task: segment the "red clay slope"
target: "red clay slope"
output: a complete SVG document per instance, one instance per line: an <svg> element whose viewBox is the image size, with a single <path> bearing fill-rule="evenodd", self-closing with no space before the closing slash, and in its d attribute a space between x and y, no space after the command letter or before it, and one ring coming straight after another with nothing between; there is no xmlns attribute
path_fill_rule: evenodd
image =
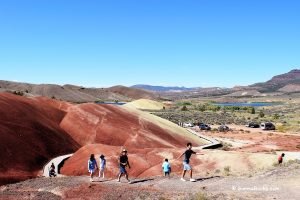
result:
<svg viewBox="0 0 300 200"><path fill-rule="evenodd" d="M156 148L179 147L188 141L185 137L169 130L164 129L158 125L151 122L143 118L137 114L129 111L119 106L111 105L99 105L92 103L83 104L72 106L62 121L60 125L69 135L82 146L89 144L93 144L98 143L115 146L124 146L134 148Z"/></svg>
<svg viewBox="0 0 300 200"><path fill-rule="evenodd" d="M144 117L144 113L136 112L132 110L125 109L119 106L109 105L84 104L74 106L69 109L67 114L61 123L61 127L73 137L83 147L74 154L71 158L66 161L64 166L61 170L62 173L68 175L83 175L87 173L86 163L90 154L94 153L98 156L102 153L107 156L110 168L106 176L114 177L117 173L117 158L122 148L128 149L133 158L132 161L135 167L131 172L133 176L138 176L145 177L161 174L161 163L164 156L173 157L173 153L177 150L183 148L188 141L192 141L195 146L201 145L203 141L197 140L198 138L191 137L189 133L184 133L185 130L177 129L177 132L173 132L170 128L171 124L166 124L156 121L157 119L153 116L153 121ZM176 156L180 154L178 152Z"/></svg>
<svg viewBox="0 0 300 200"><path fill-rule="evenodd" d="M87 145L83 147L74 154L71 158L66 161L64 166L61 170L62 173L66 175L87 175L87 161L91 153L95 154L97 160L98 165L99 163L99 157L102 153L106 156L107 164L107 169L104 176L114 178L118 173L119 169L118 164L118 160L119 154L122 148L121 147L98 144L92 145ZM128 155L130 163L132 167L130 170L130 176L135 177L148 177L152 176L161 175L161 165L164 158L165 158L163 152L168 152L168 158L171 159L178 157L181 152L182 148L178 149L162 148L128 148ZM181 168L181 158L176 164L172 161L172 170L178 172Z"/></svg>
<svg viewBox="0 0 300 200"><path fill-rule="evenodd" d="M59 127L59 124L65 115L65 112L61 111L53 106L60 106L60 102L55 101L44 98L27 98L5 93L0 93L0 178L0 184L14 182L36 176L46 162L56 156L73 152L79 148L79 146L64 130Z"/></svg>

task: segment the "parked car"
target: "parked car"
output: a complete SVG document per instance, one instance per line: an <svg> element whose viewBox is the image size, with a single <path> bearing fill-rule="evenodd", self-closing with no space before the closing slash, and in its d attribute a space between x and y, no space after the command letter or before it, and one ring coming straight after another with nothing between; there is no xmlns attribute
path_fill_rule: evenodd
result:
<svg viewBox="0 0 300 200"><path fill-rule="evenodd" d="M211 130L211 127L209 125L202 123L200 123L199 126L200 130Z"/></svg>
<svg viewBox="0 0 300 200"><path fill-rule="evenodd" d="M231 129L229 127L225 125L222 125L218 127L218 131L225 132L225 131L229 131Z"/></svg>
<svg viewBox="0 0 300 200"><path fill-rule="evenodd" d="M260 128L260 125L258 123L254 122L250 122L247 126L246 124L246 127L253 128Z"/></svg>
<svg viewBox="0 0 300 200"><path fill-rule="evenodd" d="M274 124L270 122L265 122L267 123L261 123L260 127L261 127L262 130L275 130L275 125Z"/></svg>
<svg viewBox="0 0 300 200"><path fill-rule="evenodd" d="M188 127L193 127L194 126L193 123L188 122L190 123L183 123L183 127L187 128Z"/></svg>

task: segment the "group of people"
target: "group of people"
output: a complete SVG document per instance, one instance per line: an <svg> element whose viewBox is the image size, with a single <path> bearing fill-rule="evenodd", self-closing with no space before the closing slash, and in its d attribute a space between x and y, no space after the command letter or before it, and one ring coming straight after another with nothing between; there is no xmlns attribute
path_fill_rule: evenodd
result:
<svg viewBox="0 0 300 200"><path fill-rule="evenodd" d="M92 154L91 153L90 158L88 161L88 170L90 174L90 181L93 181L94 174L97 169L99 169L99 178L105 178L104 174L106 167L106 160L104 155L101 155L100 158L100 168L99 168L96 160L94 154ZM130 168L130 166L127 154L127 150L125 149L123 149L121 154L119 158L119 168L120 172L118 176L118 181L120 182L121 177L124 175L128 182L129 184L130 182L130 181L128 177L128 174L126 170L126 166Z"/></svg>
<svg viewBox="0 0 300 200"><path fill-rule="evenodd" d="M90 174L90 181L93 181L94 174L97 169L99 169L99 178L105 178L105 174L104 173L106 166L106 160L104 155L100 155L100 160L99 164L100 168L99 168L96 160L94 154L92 154L91 153L90 158L88 161L88 170Z"/></svg>
<svg viewBox="0 0 300 200"><path fill-rule="evenodd" d="M190 159L193 154L200 155L205 155L202 153L193 151L192 149L192 145L191 143L187 143L186 148L187 148L177 159L183 157L183 168L181 178L182 181L187 181L185 178L186 172L189 171L190 173L190 177L189 181L193 182L197 181L193 178L192 168L190 164ZM99 173L98 177L101 178L105 178L106 160L104 155L100 155L99 162L99 168L94 154L90 154L90 158L88 161L88 170L90 174L90 181L94 181L93 180L95 172L99 169ZM118 162L119 160L119 172L117 180L119 183L121 178L124 175L129 184L130 182L126 168L126 167L131 168L128 158L126 149L123 149L120 156L119 157ZM165 158L163 163L162 166L162 170L163 172L165 177L169 177L170 178L171 169L171 165L169 162L168 158ZM49 169L49 176L51 177L55 177L56 175L54 163L52 163ZM281 164L285 155L283 152L279 157L278 160L278 164Z"/></svg>
<svg viewBox="0 0 300 200"><path fill-rule="evenodd" d="M189 171L190 173L190 179L188 179L192 182L193 182L197 181L192 177L192 168L190 164L190 159L193 154L200 155L205 155L202 153L196 152L192 150L192 145L191 143L187 143L186 147L186 151L181 154L178 158L178 159L182 157L183 157L183 169L181 179L182 181L186 181L185 176L186 172ZM106 166L106 162L104 154L100 156L100 168L98 168L98 165L96 160L94 154L90 154L90 158L88 161L88 170L90 174L90 181L93 181L93 178L96 170L99 169L99 177L105 178L104 177L104 173ZM118 162L119 160L119 172L117 180L119 183L121 178L124 175L129 184L130 182L126 168L126 167L131 168L128 158L126 149L123 149L120 156L119 157ZM164 176L170 177L171 170L171 166L167 158L166 158L163 163L162 165L162 169L164 173Z"/></svg>

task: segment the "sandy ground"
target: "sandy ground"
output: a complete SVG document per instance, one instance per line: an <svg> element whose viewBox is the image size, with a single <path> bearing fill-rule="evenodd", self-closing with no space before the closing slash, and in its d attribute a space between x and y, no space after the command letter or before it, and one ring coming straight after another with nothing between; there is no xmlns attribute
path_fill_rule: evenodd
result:
<svg viewBox="0 0 300 200"><path fill-rule="evenodd" d="M178 176L172 175L170 179L162 177L152 177L141 179L132 179L132 184L125 183L125 179L120 183L116 182L115 179L103 180L95 180L92 184L87 176L51 178L38 178L29 180L15 184L7 185L0 187L0 199L6 200L21 199L87 199L152 199L204 199L200 197L206 197L206 199L239 199L243 200L254 199L264 200L283 199L295 200L300 198L300 164L295 163L287 167L279 167L267 172L255 174L252 176L227 177L221 176L205 176L193 175L197 182L184 182L180 181Z"/></svg>
<svg viewBox="0 0 300 200"><path fill-rule="evenodd" d="M197 128L194 128L194 130L210 137L212 137L218 140L226 143L231 144L230 150L245 152L266 152L283 151L300 152L299 143L300 145L300 134L291 134L274 131L264 131L258 128L250 128L242 126L234 125L228 125L233 130L226 132L221 132L201 131ZM213 126L212 128L217 128Z"/></svg>

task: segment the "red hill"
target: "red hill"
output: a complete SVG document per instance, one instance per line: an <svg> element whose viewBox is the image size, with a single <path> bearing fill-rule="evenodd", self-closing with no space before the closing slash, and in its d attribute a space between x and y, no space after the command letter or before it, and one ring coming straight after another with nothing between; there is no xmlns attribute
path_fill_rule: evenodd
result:
<svg viewBox="0 0 300 200"><path fill-rule="evenodd" d="M0 93L0 134L1 138L0 143L0 184L22 180L36 176L46 162L52 158L59 155L73 152L80 147L64 130L60 128L59 124L66 113L50 105L47 101L52 101L53 105L59 105L59 102L39 98L31 99L5 93Z"/></svg>

